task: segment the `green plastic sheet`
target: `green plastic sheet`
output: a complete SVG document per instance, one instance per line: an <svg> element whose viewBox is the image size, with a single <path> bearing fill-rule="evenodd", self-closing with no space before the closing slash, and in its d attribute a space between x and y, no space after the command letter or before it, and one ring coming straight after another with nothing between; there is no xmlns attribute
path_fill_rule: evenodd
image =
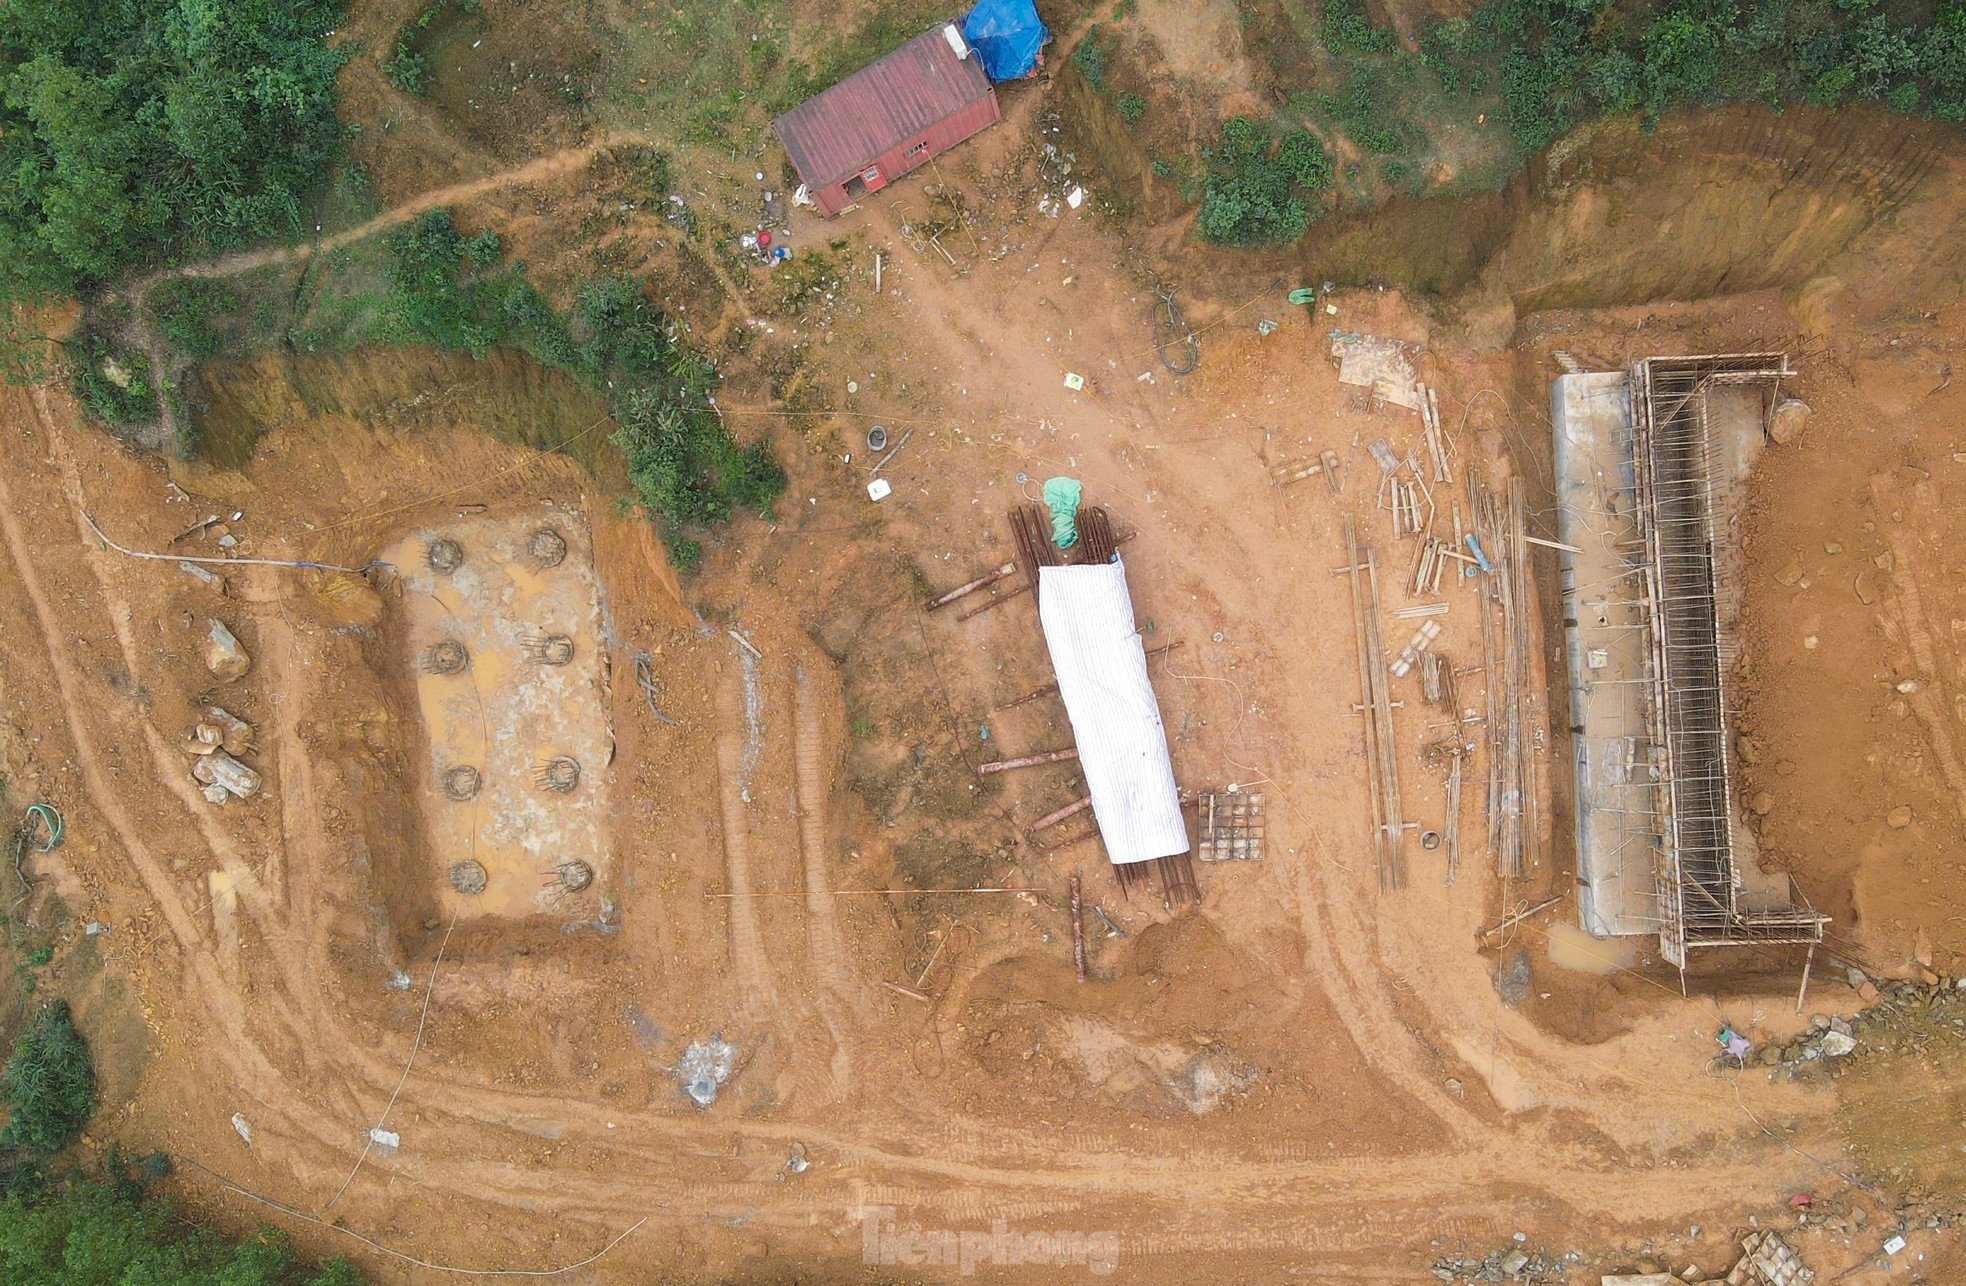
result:
<svg viewBox="0 0 1966 1286"><path fill-rule="evenodd" d="M1067 549L1076 544L1079 538L1077 529L1076 516L1081 500L1082 486L1077 480L1066 477L1056 477L1045 481L1043 488L1043 500L1051 512L1054 544L1061 549Z"/></svg>

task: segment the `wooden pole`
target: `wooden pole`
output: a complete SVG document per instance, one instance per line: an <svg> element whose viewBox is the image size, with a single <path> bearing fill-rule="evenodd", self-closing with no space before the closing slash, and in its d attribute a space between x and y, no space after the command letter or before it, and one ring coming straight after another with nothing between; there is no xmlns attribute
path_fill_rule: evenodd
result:
<svg viewBox="0 0 1966 1286"><path fill-rule="evenodd" d="M1023 767L1036 766L1075 759L1079 756L1075 747L1069 747L1061 750L1031 755L1011 760L987 762L981 765L978 770L980 775L989 775Z"/></svg>
<svg viewBox="0 0 1966 1286"><path fill-rule="evenodd" d="M1059 691L1058 684L1052 683L995 707L993 712L1002 712ZM1151 659L1180 646L1182 641L1176 640L1144 652L1145 658Z"/></svg>
<svg viewBox="0 0 1966 1286"><path fill-rule="evenodd" d="M1019 595L1030 592L1032 587L1027 583L1013 588L973 609L960 614L957 618L958 622L966 621Z"/></svg>
<svg viewBox="0 0 1966 1286"><path fill-rule="evenodd" d="M1812 941L1809 945L1797 1000L1796 1013L1801 1014L1803 1009L1810 977L1815 945Z"/></svg>
<svg viewBox="0 0 1966 1286"><path fill-rule="evenodd" d="M1007 562L999 568L970 581L926 603L925 611L932 612L968 594L985 587L1010 574L1015 570L1015 562Z"/></svg>
<svg viewBox="0 0 1966 1286"><path fill-rule="evenodd" d="M1037 820L1028 828L1034 833L1048 828L1090 807L1092 803L1091 797L1088 795Z"/></svg>
<svg viewBox="0 0 1966 1286"><path fill-rule="evenodd" d="M1083 925L1081 875L1075 872L1070 878L1070 903L1073 937L1073 950L1076 980L1082 984L1087 979L1086 954Z"/></svg>

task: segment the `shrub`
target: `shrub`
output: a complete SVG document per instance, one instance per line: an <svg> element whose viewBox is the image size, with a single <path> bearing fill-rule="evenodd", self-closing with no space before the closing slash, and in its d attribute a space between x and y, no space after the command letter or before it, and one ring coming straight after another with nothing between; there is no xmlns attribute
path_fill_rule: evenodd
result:
<svg viewBox="0 0 1966 1286"><path fill-rule="evenodd" d="M1321 143L1305 130L1292 130L1274 145L1267 131L1248 118L1233 117L1223 123L1218 144L1207 152L1209 171L1203 191L1197 226L1204 239L1220 244L1241 245L1288 242L1302 235L1313 218L1322 215L1324 206L1307 202L1307 195L1330 184L1330 161Z"/></svg>
<svg viewBox="0 0 1966 1286"><path fill-rule="evenodd" d="M1383 53L1392 50L1397 44L1391 32L1373 25L1356 0L1326 0L1321 28L1323 41L1327 49L1336 54L1357 53Z"/></svg>
<svg viewBox="0 0 1966 1286"><path fill-rule="evenodd" d="M393 85L408 93L420 95L428 88L431 72L428 58L416 45L424 33L446 10L453 0L432 0L413 18L399 26L391 57L382 64L384 72ZM477 11L480 0L455 0L460 11L468 13Z"/></svg>
<svg viewBox="0 0 1966 1286"><path fill-rule="evenodd" d="M94 1070L85 1042L75 1028L66 1002L54 1001L42 1007L16 1042L12 1056L0 1076L0 1085L12 1110L7 1126L0 1133L0 1144L45 1154L59 1152L82 1131L97 1104Z"/></svg>
<svg viewBox="0 0 1966 1286"><path fill-rule="evenodd" d="M120 348L99 332L87 330L70 347L76 363L72 378L72 390L87 412L102 424L115 428L127 428L156 421L159 410L149 362L142 353Z"/></svg>
<svg viewBox="0 0 1966 1286"><path fill-rule="evenodd" d="M1072 60L1086 80L1095 89L1102 89L1104 85L1104 50L1101 43L1101 27L1095 23L1087 32L1072 55Z"/></svg>
<svg viewBox="0 0 1966 1286"><path fill-rule="evenodd" d="M1117 101L1117 110L1124 121L1130 126L1136 124L1144 114L1146 106L1145 101L1139 94L1129 91L1121 94Z"/></svg>

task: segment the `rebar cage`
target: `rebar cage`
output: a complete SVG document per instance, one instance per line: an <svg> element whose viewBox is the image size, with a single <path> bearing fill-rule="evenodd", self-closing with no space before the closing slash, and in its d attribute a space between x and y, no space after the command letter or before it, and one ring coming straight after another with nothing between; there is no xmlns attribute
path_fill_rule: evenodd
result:
<svg viewBox="0 0 1966 1286"><path fill-rule="evenodd" d="M1729 537L1716 523L1715 433L1708 417L1709 391L1720 385L1760 385L1773 392L1793 373L1782 353L1645 359L1635 365L1631 385L1637 521L1643 542L1643 603L1649 652L1650 710L1661 846L1657 868L1662 955L1683 970L1689 949L1712 946L1820 942L1827 918L1799 902L1791 880L1789 904L1749 908L1742 903L1730 754L1731 730L1728 679L1734 663L1733 638L1720 617L1720 544Z"/></svg>

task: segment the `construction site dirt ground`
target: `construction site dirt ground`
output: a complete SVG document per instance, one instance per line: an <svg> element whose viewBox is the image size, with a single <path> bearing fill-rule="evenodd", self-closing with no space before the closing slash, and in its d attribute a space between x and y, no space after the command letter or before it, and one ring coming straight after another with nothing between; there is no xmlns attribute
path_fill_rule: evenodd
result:
<svg viewBox="0 0 1966 1286"><path fill-rule="evenodd" d="M167 464L111 440L57 386L0 389L0 707L8 797L59 801L67 842L27 863L25 915L58 941L54 978L96 1050L105 1101L90 1143L173 1155L172 1197L229 1227L275 1223L312 1254L347 1252L384 1279L575 1267L569 1280L945 1280L952 1268L866 1263L886 1230L1114 1233L1123 1280L1398 1281L1515 1243L1581 1279L1642 1264L1723 1272L1748 1227L1782 1227L1822 1277L1966 1279L1957 1234L1925 1224L1962 1198L1958 1170L1911 1146L1895 1176L1877 1158L1894 1102L1959 1093L1959 1065L1885 1059L1824 1083L1719 1062L1720 1028L1775 1046L1864 1003L1830 955L1889 979L1966 973L1966 674L1961 673L1965 386L1949 379L1966 307L1905 316L1838 286L1525 317L1501 347L1432 329L1426 309L1390 290L1336 291L1332 313L1294 306L1239 264L1200 289L1201 365L1177 378L1158 361L1135 252L1088 208L1034 220L979 191L1019 141L1000 128L955 173L1005 243L914 237L928 175L799 239L844 238L851 271L827 317L756 322L758 352L725 365L729 422L746 439L768 426L792 480L772 520L734 523L682 583L599 449L608 425L592 395L524 360L397 349L262 357L210 372L212 433L249 419L259 445L240 470ZM1374 871L1343 519L1351 516L1385 565L1388 644L1411 629L1369 443L1418 449L1419 418L1336 382L1332 329L1420 342L1460 470L1525 479L1533 534L1551 537L1547 403L1556 349L1611 367L1654 354L1786 349L1814 414L1802 439L1764 453L1740 536L1748 547L1741 769L1763 849L1835 923L1800 1012L1800 952L1733 954L1682 984L1648 942L1584 939L1565 900L1482 949L1477 932L1571 886L1554 554L1539 562L1533 755L1545 800L1536 865L1504 882L1483 859L1479 790L1466 792L1460 871L1409 839L1406 888L1382 894ZM551 507L592 555L608 753L579 779L598 804L586 895L498 916L461 916L428 822L434 761L402 577L370 565L418 536ZM1198 907L1120 896L1096 841L1028 824L1080 795L1070 763L981 778L981 762L1070 743L1056 699L995 708L1051 681L1030 595L963 621L924 602L1012 557L1006 511L1065 473L1132 538L1123 553L1151 667L1181 785L1261 788L1270 804L1267 860L1203 867ZM216 808L200 797L178 739L210 699L256 726L261 794ZM1428 716L1410 679L1396 721L1407 814L1433 830L1446 823L1441 779L1418 763ZM517 243L551 237L550 211L591 199L577 161L532 171ZM251 652L251 672L215 690L197 645L215 617ZM1344 491L1271 485L1269 467L1327 449L1345 462ZM1088 916L1089 981L1074 980L1066 887L1074 872L1121 937ZM1449 583L1441 648L1463 665L1479 658L1473 593ZM774 404L770 357L794 346L822 415ZM870 502L867 427L909 436ZM222 595L177 566L183 555L231 559ZM687 1092L717 1041L730 1047L708 1107ZM239 544L177 537L214 513ZM1909 1249L1876 1268L1882 1237L1909 1220ZM514 445L549 423L562 452ZM299 558L367 574L250 564Z"/></svg>

